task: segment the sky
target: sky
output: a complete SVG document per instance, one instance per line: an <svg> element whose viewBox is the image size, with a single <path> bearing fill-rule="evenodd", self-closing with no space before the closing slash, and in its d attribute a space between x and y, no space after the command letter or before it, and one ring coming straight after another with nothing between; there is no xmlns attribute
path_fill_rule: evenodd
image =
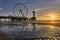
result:
<svg viewBox="0 0 60 40"><path fill-rule="evenodd" d="M4 16L9 15L13 15L13 11L12 13L13 9L12 11L14 5L20 3L21 3L27 6L28 10L27 18L28 17L32 17L32 11L34 10L36 13L36 17L41 16L41 15L45 17L45 15L49 13L50 11L50 15L53 10L53 12L58 11L58 15L59 15L60 7L60 0L0 0L0 15ZM18 6L18 8L19 8L19 7ZM22 7L22 9L23 9L23 8ZM52 11L51 12L51 10L52 10Z"/></svg>

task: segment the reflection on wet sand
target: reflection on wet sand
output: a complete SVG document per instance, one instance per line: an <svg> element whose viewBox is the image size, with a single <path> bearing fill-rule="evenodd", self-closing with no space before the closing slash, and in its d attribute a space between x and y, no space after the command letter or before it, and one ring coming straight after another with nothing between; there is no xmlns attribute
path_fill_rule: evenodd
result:
<svg viewBox="0 0 60 40"><path fill-rule="evenodd" d="M0 31L0 40L14 40L11 36L5 33Z"/></svg>
<svg viewBox="0 0 60 40"><path fill-rule="evenodd" d="M59 31L60 31L60 29L58 29L57 27L54 26L50 26L50 25L40 25L40 24L26 24L26 23L23 23L22 25L1 25L0 30L5 33L0 33L0 34L4 34L2 35L4 39L4 37L8 38L6 40L8 40L10 38L10 40L13 40L13 37L15 40L35 40L36 39L36 40L40 40L41 39L43 40L43 39L49 39L50 40L51 39L51 40L57 40L60 37L59 35L60 35L60 32ZM7 35L5 36L5 35ZM6 37L7 36L7 37Z"/></svg>

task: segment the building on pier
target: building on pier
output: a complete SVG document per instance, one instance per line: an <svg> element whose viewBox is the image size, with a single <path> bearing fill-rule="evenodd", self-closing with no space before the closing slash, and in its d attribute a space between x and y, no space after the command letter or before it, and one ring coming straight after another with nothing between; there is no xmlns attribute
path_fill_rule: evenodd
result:
<svg viewBox="0 0 60 40"><path fill-rule="evenodd" d="M33 13L33 17L30 18L31 21L36 21L35 12L36 11L31 12Z"/></svg>

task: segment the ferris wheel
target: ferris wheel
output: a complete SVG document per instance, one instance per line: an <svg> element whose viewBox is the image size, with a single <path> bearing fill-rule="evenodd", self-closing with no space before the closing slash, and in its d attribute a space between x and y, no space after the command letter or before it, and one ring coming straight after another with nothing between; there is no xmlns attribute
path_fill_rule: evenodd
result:
<svg viewBox="0 0 60 40"><path fill-rule="evenodd" d="M26 17L28 13L28 8L23 4L21 3L17 3L19 4L15 4L13 7L13 12L14 16L19 17Z"/></svg>

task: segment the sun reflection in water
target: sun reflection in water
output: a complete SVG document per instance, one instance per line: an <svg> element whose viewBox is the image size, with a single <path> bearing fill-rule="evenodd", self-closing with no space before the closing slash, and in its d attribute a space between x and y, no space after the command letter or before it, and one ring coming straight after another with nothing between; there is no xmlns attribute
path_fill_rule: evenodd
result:
<svg viewBox="0 0 60 40"><path fill-rule="evenodd" d="M56 28L54 26L50 26L51 30L52 29Z"/></svg>

